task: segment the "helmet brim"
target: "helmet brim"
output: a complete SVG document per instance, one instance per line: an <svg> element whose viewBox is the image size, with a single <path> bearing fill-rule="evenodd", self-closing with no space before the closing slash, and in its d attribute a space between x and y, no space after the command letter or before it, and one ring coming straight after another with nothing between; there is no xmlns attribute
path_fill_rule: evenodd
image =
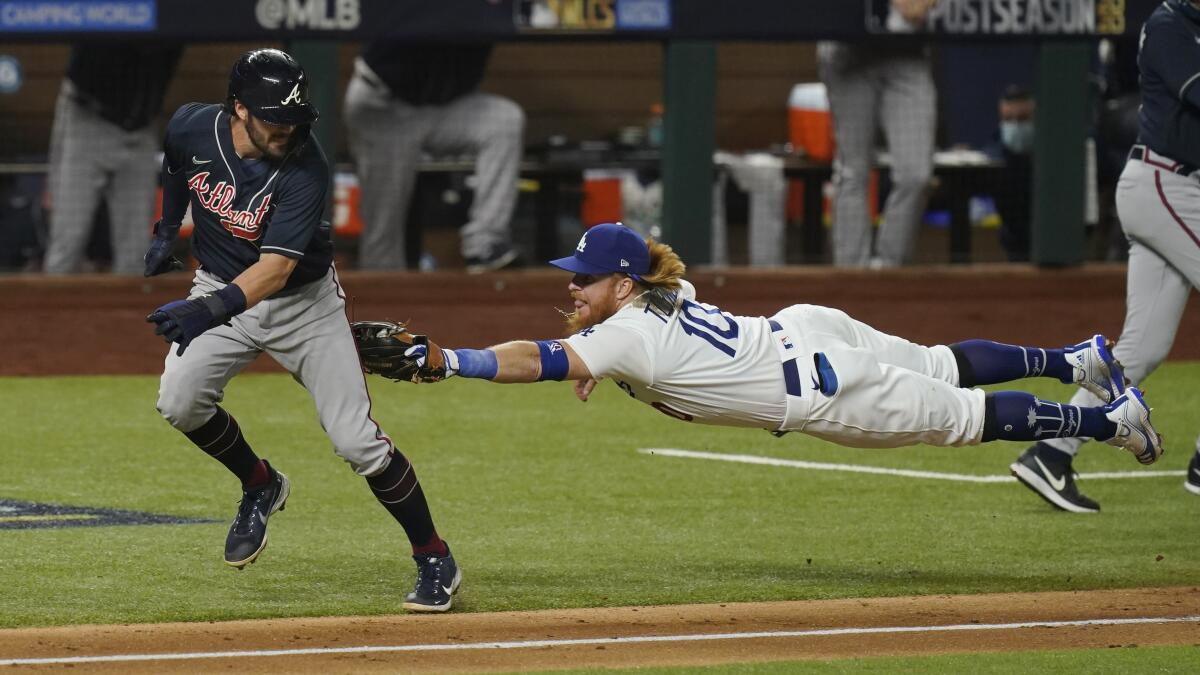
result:
<svg viewBox="0 0 1200 675"><path fill-rule="evenodd" d="M264 122L277 125L298 126L315 122L319 117L319 112L309 101L298 105L261 107L256 109L251 106L250 110L253 115Z"/></svg>

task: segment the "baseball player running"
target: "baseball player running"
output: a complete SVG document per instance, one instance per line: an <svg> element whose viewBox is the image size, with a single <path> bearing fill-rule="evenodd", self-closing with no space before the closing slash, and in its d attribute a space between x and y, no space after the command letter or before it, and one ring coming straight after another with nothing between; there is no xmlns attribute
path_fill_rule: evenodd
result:
<svg viewBox="0 0 1200 675"><path fill-rule="evenodd" d="M505 382L575 379L577 397L586 401L599 378L612 378L625 393L669 416L689 422L763 428L776 432L799 431L850 447L894 447L922 443L958 447L994 440L1025 440L1077 436L1095 437L1131 451L1144 465L1156 461L1162 451L1161 439L1150 422L1150 410L1136 387L1118 391L1121 371L1101 335L1063 349L1029 348L976 340L927 348L878 331L832 308L795 304L769 318L732 315L696 299L694 288L682 278L686 267L668 245L644 239L622 224L601 224L584 233L573 255L550 263L574 274L568 287L575 309L568 319L571 336L561 340L510 342L486 349L442 349L425 340L405 349L419 369L414 380L433 381L454 375ZM1061 404L1016 391L986 393L974 386L1040 375L1080 384L1113 399L1108 405L1092 407Z"/></svg>
<svg viewBox="0 0 1200 675"><path fill-rule="evenodd" d="M310 129L319 114L308 98L306 74L290 55L270 48L245 53L233 66L225 104L185 104L175 113L167 128L163 169L163 216L144 262L147 277L176 266L168 254L189 201L195 226L192 241L194 255L200 262L189 298L164 304L147 317L159 335L176 344L168 349L156 407L172 426L239 478L244 494L226 541L224 562L240 570L257 559L267 544L268 517L284 507L290 493L290 479L254 453L233 416L219 405L227 382L264 351L269 354L310 392L335 451L366 481L378 500L406 530L418 568L416 585L402 605L419 613L448 611L462 576L448 547L436 531L425 496L412 467L371 417L371 404L344 309L344 297L333 267L329 224L321 220L328 200L329 165Z"/></svg>
<svg viewBox="0 0 1200 675"><path fill-rule="evenodd" d="M1142 96L1137 144L1133 146L1115 192L1117 211L1129 243L1125 324L1114 351L1131 383L1138 385L1166 358L1174 341L1191 289L1200 286L1200 0L1166 0L1152 13L1142 28L1138 61ZM1041 441L1028 448L1010 468L1021 482L1058 509L1080 513L1099 512L1099 504L1078 491L1071 462L1085 439L1064 438ZM1200 496L1200 442L1198 438L1183 487ZM1093 392L1079 390L1070 402L1082 406L1098 404Z"/></svg>

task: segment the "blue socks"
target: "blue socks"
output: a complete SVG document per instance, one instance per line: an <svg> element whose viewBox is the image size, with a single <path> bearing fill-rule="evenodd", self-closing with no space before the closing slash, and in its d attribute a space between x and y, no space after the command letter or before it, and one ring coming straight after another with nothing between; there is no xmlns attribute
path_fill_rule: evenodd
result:
<svg viewBox="0 0 1200 675"><path fill-rule="evenodd" d="M959 386L964 388L1010 381L1023 378L1044 376L1056 378L1067 384L1073 383L1073 368L1065 359L1066 349L1046 349L1015 346L984 340L969 340L949 346L958 362L960 378Z"/></svg>
<svg viewBox="0 0 1200 675"><path fill-rule="evenodd" d="M1116 434L1116 424L1107 419L1104 407L1084 407L1042 400L1029 393L1014 391L988 393L985 404L985 418L982 442L996 440L1039 441L1051 438L1074 437L1085 437L1104 441Z"/></svg>

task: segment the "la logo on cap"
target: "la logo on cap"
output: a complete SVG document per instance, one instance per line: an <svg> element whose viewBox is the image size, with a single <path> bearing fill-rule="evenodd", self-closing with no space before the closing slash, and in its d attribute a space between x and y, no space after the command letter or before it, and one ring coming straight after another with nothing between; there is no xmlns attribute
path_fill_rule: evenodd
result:
<svg viewBox="0 0 1200 675"><path fill-rule="evenodd" d="M576 248L577 251L582 252L586 249L586 239L587 233L585 232L582 236Z"/></svg>

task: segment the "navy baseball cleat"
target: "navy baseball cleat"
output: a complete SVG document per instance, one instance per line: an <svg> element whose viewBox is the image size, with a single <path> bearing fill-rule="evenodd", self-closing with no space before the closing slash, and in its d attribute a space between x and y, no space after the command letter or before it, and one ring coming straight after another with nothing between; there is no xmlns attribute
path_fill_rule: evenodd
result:
<svg viewBox="0 0 1200 675"><path fill-rule="evenodd" d="M1029 447L1010 467L1011 473L1018 481L1037 494L1054 507L1064 511L1076 513L1097 513L1101 510L1099 504L1078 491L1072 466L1072 456L1040 442Z"/></svg>
<svg viewBox="0 0 1200 675"><path fill-rule="evenodd" d="M1113 356L1111 350L1112 344L1100 333L1087 340L1067 349L1064 356L1073 369L1073 377L1074 383L1086 389L1106 403L1110 403L1125 392L1126 382L1122 366Z"/></svg>
<svg viewBox="0 0 1200 675"><path fill-rule="evenodd" d="M404 609L416 612L443 612L451 610L453 597L457 591L462 579L462 574L447 546L447 554L442 557L427 555L413 556L418 568L414 590L407 595L403 604Z"/></svg>
<svg viewBox="0 0 1200 675"><path fill-rule="evenodd" d="M1200 449L1194 454L1189 464L1187 474L1184 485L1185 489L1194 494L1200 495Z"/></svg>
<svg viewBox="0 0 1200 675"><path fill-rule="evenodd" d="M1151 424L1150 417L1151 410L1145 402L1142 392L1138 388L1130 386L1125 393L1104 408L1106 417L1117 425L1116 435L1104 442L1132 452L1139 462L1146 465L1154 463L1163 454L1163 440Z"/></svg>
<svg viewBox="0 0 1200 675"><path fill-rule="evenodd" d="M238 511L227 536L224 557L225 563L240 570L257 559L267 545L267 527L268 519L273 512L283 510L290 493L290 482L283 473L270 468L271 478L263 487L244 492Z"/></svg>

